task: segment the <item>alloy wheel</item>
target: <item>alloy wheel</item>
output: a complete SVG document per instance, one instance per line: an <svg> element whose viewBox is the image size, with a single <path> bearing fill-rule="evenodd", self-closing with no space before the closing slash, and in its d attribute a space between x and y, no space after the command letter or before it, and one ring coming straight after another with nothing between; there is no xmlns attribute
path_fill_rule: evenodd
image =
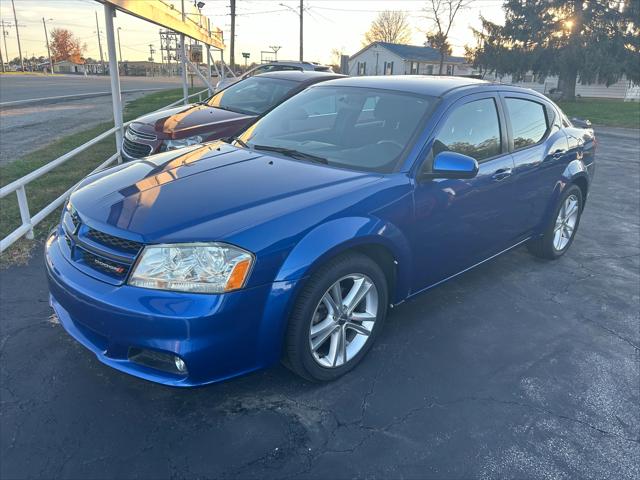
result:
<svg viewBox="0 0 640 480"><path fill-rule="evenodd" d="M569 195L563 203L555 223L553 241L554 249L559 252L566 248L574 234L579 214L579 202L576 195Z"/></svg>
<svg viewBox="0 0 640 480"><path fill-rule="evenodd" d="M378 292L376 286L370 278L362 274L350 274L336 281L324 294L314 311L309 334L309 344L313 358L319 365L329 368L337 368L348 362L360 352L370 337L377 317L378 307Z"/></svg>

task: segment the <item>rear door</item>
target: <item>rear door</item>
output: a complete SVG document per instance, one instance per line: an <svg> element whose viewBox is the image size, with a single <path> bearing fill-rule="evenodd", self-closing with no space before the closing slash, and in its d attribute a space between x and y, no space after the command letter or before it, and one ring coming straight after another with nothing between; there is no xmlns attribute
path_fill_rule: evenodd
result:
<svg viewBox="0 0 640 480"><path fill-rule="evenodd" d="M524 234L530 233L542 223L562 173L568 162L568 145L567 138L561 127L561 122L552 106L537 96L524 93L502 92L501 99L504 109L508 135L509 148L514 160L514 182L515 190L513 202L517 207L517 215L513 220Z"/></svg>
<svg viewBox="0 0 640 480"><path fill-rule="evenodd" d="M513 160L509 153L499 94L486 93L464 97L448 109L436 130L432 142L432 149L426 159L422 168L429 172L434 158L439 152L446 150L458 152L475 158L479 164L479 174L473 179L431 179L417 182L415 193L415 222L412 244L416 261L414 281L414 291L430 286L475 264L512 245L517 239L519 232L513 221L516 212L513 200Z"/></svg>

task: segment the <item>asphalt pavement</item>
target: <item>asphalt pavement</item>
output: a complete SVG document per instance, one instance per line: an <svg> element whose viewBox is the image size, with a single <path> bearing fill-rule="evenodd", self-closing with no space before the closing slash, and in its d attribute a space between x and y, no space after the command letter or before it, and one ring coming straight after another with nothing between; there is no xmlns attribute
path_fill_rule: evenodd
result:
<svg viewBox="0 0 640 480"><path fill-rule="evenodd" d="M110 92L109 77L99 76L63 75L48 76L40 75L5 75L0 78L0 165L6 165L33 151L37 150L60 138L86 129L107 121L113 121L111 95L103 92ZM177 88L181 85L179 77L121 77L121 88L123 99L124 103L159 89ZM101 94L96 96L74 97L69 98L68 95L85 95L92 93ZM8 101L21 103L5 106L1 104ZM40 99L35 101L25 101L25 99Z"/></svg>
<svg viewBox="0 0 640 480"><path fill-rule="evenodd" d="M41 103L33 103L0 110L0 165L5 165L18 160L23 156L33 151L38 150L63 137L90 128L103 122L113 122L112 103L111 96L98 96L98 97ZM152 92L138 92L121 95L125 104L129 101Z"/></svg>
<svg viewBox="0 0 640 480"><path fill-rule="evenodd" d="M610 129L599 133L597 174L576 239L567 255L555 262L535 259L524 247L504 255L393 310L379 339L361 365L335 383L307 384L280 366L227 382L191 390L174 389L139 380L106 367L64 332L49 309L42 256L38 254L27 266L8 269L0 273L0 478L29 478L156 478L384 478L552 478L635 479L640 477L640 133Z"/></svg>
<svg viewBox="0 0 640 480"><path fill-rule="evenodd" d="M58 74L52 76L42 75L11 74L0 76L0 103L40 99L60 96L110 92L110 76L105 76L64 75ZM120 77L121 90L148 89L159 89L176 88L181 85L181 79L177 77Z"/></svg>

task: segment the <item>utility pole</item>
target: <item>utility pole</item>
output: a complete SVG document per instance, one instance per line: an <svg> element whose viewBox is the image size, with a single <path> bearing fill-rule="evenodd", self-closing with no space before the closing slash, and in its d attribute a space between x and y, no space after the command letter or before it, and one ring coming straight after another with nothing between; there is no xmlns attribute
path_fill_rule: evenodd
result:
<svg viewBox="0 0 640 480"><path fill-rule="evenodd" d="M24 71L24 63L22 54L21 47L18 22L16 13L14 0L12 0L12 5L14 17L15 26L17 39L19 54L22 71Z"/></svg>
<svg viewBox="0 0 640 480"><path fill-rule="evenodd" d="M231 31L230 32L230 68L235 71L235 31L236 9L236 0L230 0Z"/></svg>
<svg viewBox="0 0 640 480"><path fill-rule="evenodd" d="M160 50L161 66L162 64L161 71L162 74L162 70L164 70L164 56L163 49L164 51L163 44L162 30L160 30Z"/></svg>
<svg viewBox="0 0 640 480"><path fill-rule="evenodd" d="M2 54L2 50L0 47L0 56L1 72L4 73L5 73L5 68L4 59Z"/></svg>
<svg viewBox="0 0 640 480"><path fill-rule="evenodd" d="M103 52L101 42L100 34L100 30L98 20L97 10L95 13L97 30L98 43L99 45L100 59L103 70L103 75L106 75L106 68L105 68Z"/></svg>
<svg viewBox="0 0 640 480"><path fill-rule="evenodd" d="M122 54L121 52L120 33L121 27L119 27L118 26L117 31L118 48L119 62L123 60Z"/></svg>
<svg viewBox="0 0 640 480"><path fill-rule="evenodd" d="M303 24L304 4L304 0L300 0L299 5L299 11L298 11L289 5L281 3L279 5L288 9L297 14L299 17L299 60L302 61L304 57L303 52L303 45L304 41L303 30Z"/></svg>
<svg viewBox="0 0 640 480"><path fill-rule="evenodd" d="M6 61L8 66L10 62L7 45L7 37L9 33L5 28L5 23L3 19L2 22L2 34L4 42Z"/></svg>
<svg viewBox="0 0 640 480"><path fill-rule="evenodd" d="M304 4L304 0L300 0L299 12L300 20L300 57L299 59L302 63L303 59L303 20Z"/></svg>
<svg viewBox="0 0 640 480"><path fill-rule="evenodd" d="M281 48L281 46L272 46L268 47L271 48L274 53L275 57L275 61L279 60L278 59L278 52Z"/></svg>
<svg viewBox="0 0 640 480"><path fill-rule="evenodd" d="M51 55L49 42L48 35L45 18L44 17L42 18L43 22L44 29L45 35L47 48L50 67L50 73L53 74L54 72L54 67Z"/></svg>

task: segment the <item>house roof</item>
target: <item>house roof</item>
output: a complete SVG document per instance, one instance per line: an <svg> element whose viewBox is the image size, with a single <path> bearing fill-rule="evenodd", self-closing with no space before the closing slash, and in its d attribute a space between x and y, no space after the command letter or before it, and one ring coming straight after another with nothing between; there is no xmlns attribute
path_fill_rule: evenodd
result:
<svg viewBox="0 0 640 480"><path fill-rule="evenodd" d="M440 58L439 51L433 47L397 44L384 42L374 42L353 55L351 58L355 57L364 51L376 45L384 48L406 60L412 61L433 62L439 62ZM465 57L453 56L448 56L444 58L446 63L466 63Z"/></svg>

